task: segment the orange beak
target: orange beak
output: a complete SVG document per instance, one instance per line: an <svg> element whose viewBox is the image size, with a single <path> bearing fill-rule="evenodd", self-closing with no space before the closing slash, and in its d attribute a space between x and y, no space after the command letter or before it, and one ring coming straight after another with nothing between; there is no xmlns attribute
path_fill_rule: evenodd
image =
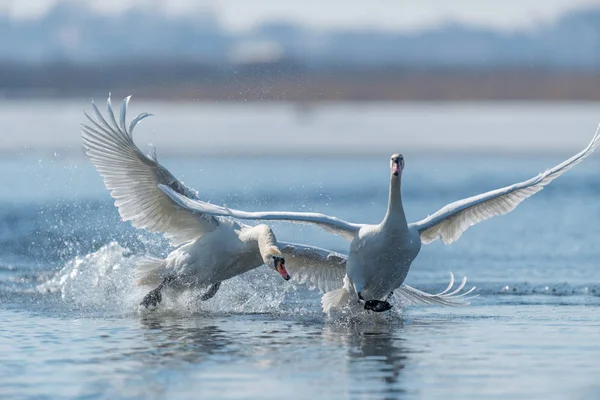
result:
<svg viewBox="0 0 600 400"><path fill-rule="evenodd" d="M280 260L279 259L276 263L276 269L285 280L289 280L291 278L286 269L284 261Z"/></svg>

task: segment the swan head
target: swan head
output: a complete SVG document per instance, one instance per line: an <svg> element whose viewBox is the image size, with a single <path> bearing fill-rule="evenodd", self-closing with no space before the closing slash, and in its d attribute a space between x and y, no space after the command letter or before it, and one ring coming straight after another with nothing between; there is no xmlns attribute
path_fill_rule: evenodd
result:
<svg viewBox="0 0 600 400"><path fill-rule="evenodd" d="M263 255L263 260L266 265L272 268L278 272L285 280L289 280L291 278L286 269L285 264L285 260L277 246L269 246Z"/></svg>
<svg viewBox="0 0 600 400"><path fill-rule="evenodd" d="M390 164L391 172L393 176L399 176L402 172L404 168L404 159L402 155L403 154L395 153L397 154L393 154L390 158Z"/></svg>
<svg viewBox="0 0 600 400"><path fill-rule="evenodd" d="M281 254L281 252L275 243L260 250L260 254L262 255L264 263L278 272L281 277L287 281L289 281L291 277L287 272L287 269L285 269L285 259ZM271 228L263 224L264 229L268 229L272 236ZM257 227L261 227L258 224Z"/></svg>
<svg viewBox="0 0 600 400"><path fill-rule="evenodd" d="M283 278L283 279L288 280L291 278L287 271L285 267L285 260L283 257L279 256L273 255L271 261L269 261L268 265L275 269Z"/></svg>

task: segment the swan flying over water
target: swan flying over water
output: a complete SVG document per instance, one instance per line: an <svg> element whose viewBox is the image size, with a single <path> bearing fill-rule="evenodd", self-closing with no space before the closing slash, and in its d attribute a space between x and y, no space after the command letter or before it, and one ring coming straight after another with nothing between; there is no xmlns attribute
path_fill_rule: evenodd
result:
<svg viewBox="0 0 600 400"><path fill-rule="evenodd" d="M402 154L393 154L390 159L390 181L388 207L383 221L378 224L357 224L319 213L266 211L262 212L248 212L206 203L177 192L164 185L159 186L168 196L184 208L204 215L223 216L246 220L274 220L314 224L351 241L343 287L326 293L321 300L325 312L342 307L354 296L364 303L365 310L385 311L391 308L387 298L404 282L412 263L419 253L422 244L427 244L439 238L446 244L456 241L469 227L492 217L505 214L516 208L522 201L543 189L546 185L589 156L600 143L600 125L590 143L585 149L562 163L526 181L451 203L421 221L408 224L402 203L401 180L405 164Z"/></svg>
<svg viewBox="0 0 600 400"><path fill-rule="evenodd" d="M164 167L159 163L154 148L149 155L144 155L133 141L133 130L139 122L152 114L140 113L127 127L126 114L130 96L123 100L118 121L115 116L109 95L107 102L107 119L92 102L95 119L86 114L90 124L82 124L82 136L87 155L102 177L123 220L132 222L134 227L164 234L176 248L165 259L147 258L137 266L138 284L157 286L145 296L141 305L154 307L161 302L163 289L167 287L180 290L191 287L209 287L199 299L207 300L213 297L220 288L221 282L265 264L276 270L284 279L289 280L288 268L296 280L308 283L325 292L341 287L346 265L346 256L326 250L303 245L278 242L269 226L262 224L255 226L245 225L228 218L218 217L181 207L159 189L159 185L185 198L199 200L197 193L178 180ZM399 290L400 295L412 302L428 304L453 305L465 304L464 298L457 294L464 286L464 280L458 289L449 293L450 285L445 292L434 295L403 285Z"/></svg>

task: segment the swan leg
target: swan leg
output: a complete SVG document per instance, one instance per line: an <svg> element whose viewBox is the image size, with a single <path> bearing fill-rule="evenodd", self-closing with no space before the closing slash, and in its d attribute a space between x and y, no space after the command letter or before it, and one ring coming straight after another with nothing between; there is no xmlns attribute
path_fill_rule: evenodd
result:
<svg viewBox="0 0 600 400"><path fill-rule="evenodd" d="M365 301L361 293L359 292L357 293L358 299L357 303L358 301L359 305L360 303L364 303Z"/></svg>
<svg viewBox="0 0 600 400"><path fill-rule="evenodd" d="M154 308L162 301L162 295L161 293L162 289L174 280L175 280L175 276L168 276L163 279L161 284L156 288L150 291L144 298L140 304L148 308L151 306Z"/></svg>
<svg viewBox="0 0 600 400"><path fill-rule="evenodd" d="M200 300L205 301L211 299L216 294L220 287L221 283L222 282L219 282L212 284L209 288L205 293L201 295Z"/></svg>

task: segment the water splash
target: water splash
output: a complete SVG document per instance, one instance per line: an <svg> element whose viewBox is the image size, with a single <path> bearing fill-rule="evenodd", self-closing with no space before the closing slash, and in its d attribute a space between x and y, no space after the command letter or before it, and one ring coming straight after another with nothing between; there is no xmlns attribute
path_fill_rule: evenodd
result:
<svg viewBox="0 0 600 400"><path fill-rule="evenodd" d="M525 295L538 295L561 296L600 296L600 285L597 284L593 285L573 285L566 282L558 284L531 284L527 282L511 285L505 285L498 289L494 290L485 290L491 294L502 294Z"/></svg>
<svg viewBox="0 0 600 400"><path fill-rule="evenodd" d="M90 307L95 309L114 310L131 310L131 306L139 294L139 290L133 286L134 270L138 257L131 254L129 250L122 247L116 242L112 242L85 256L79 256L69 261L52 277L47 281L37 286L37 290L41 293L58 293L63 301L76 307Z"/></svg>
<svg viewBox="0 0 600 400"><path fill-rule="evenodd" d="M157 311L149 311L139 305L140 301L152 287L139 286L135 285L135 266L142 256L136 255L116 242L112 242L91 253L76 257L69 261L57 272L46 281L36 286L37 292L41 294L57 294L64 303L80 309L100 310L125 314L136 313L143 315L148 313L183 314L208 313L215 314L253 314L262 313L277 314L284 313L309 314L320 311L317 292L312 294L316 296L316 301L309 301L305 292L295 285L285 281L264 266L224 282L216 296L208 301L200 301L200 296L207 288L194 288L182 292L166 289L163 295L163 300Z"/></svg>

